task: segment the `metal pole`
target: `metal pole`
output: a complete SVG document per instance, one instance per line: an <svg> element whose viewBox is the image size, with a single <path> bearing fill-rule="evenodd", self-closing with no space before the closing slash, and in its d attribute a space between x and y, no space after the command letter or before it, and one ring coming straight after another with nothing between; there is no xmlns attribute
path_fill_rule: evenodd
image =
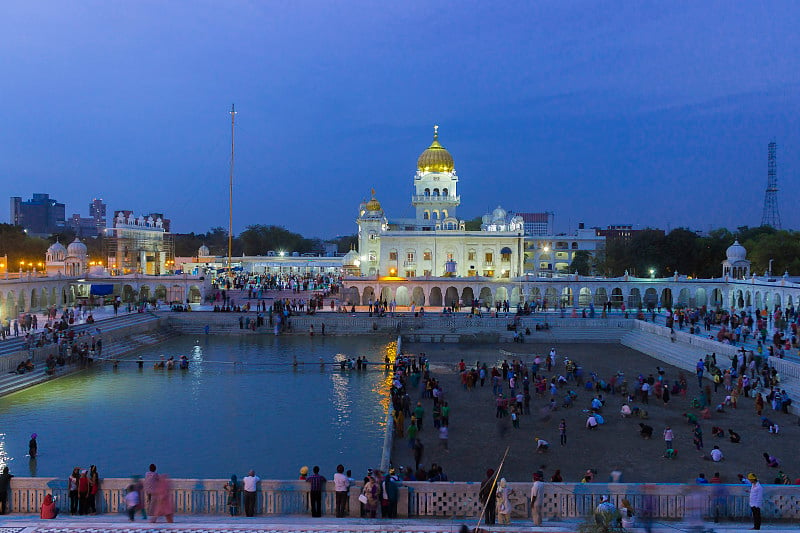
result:
<svg viewBox="0 0 800 533"><path fill-rule="evenodd" d="M230 167L229 190L229 223L228 246L228 274L229 278L233 277L232 264L232 217L233 199L232 201L233 189L234 163L235 119L236 114L234 104L232 104L230 113L231 117L231 156Z"/></svg>

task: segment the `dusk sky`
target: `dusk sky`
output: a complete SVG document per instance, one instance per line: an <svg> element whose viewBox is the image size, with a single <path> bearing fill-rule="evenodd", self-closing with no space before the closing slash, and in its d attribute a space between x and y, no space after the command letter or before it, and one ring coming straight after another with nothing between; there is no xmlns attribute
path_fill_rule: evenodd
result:
<svg viewBox="0 0 800 533"><path fill-rule="evenodd" d="M452 153L460 177L458 218L472 218L499 204L512 211L554 211L557 231L574 230L578 222L603 227L610 224L699 229L760 225L767 175L767 143L778 142L779 207L784 229L800 229L796 200L800 176L800 3L793 1L747 2L379 2L282 2L3 1L0 10L0 170L3 186L0 220L9 221L9 197L44 192L67 204L67 213L87 216L90 199L102 196L111 209L164 212L177 232L203 232L214 226L227 226L231 102L237 106L234 232L253 224L276 224L312 237L356 233L357 206L373 187L389 217L412 216L410 200L417 156L431 143L433 124L440 124L440 141Z"/></svg>

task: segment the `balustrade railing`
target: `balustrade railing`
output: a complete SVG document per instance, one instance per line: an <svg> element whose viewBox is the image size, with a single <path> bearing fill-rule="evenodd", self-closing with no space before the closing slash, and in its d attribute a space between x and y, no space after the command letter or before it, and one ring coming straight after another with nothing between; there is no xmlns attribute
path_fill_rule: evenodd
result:
<svg viewBox="0 0 800 533"><path fill-rule="evenodd" d="M606 494L618 507L624 497L629 500L638 516L648 507L654 519L683 519L688 495L695 494L705 517L712 517L716 513L727 519L747 519L750 515L748 487L740 484L718 485L562 483L545 483L543 516L550 519L580 518L589 515L600 502L600 497ZM401 517L478 517L482 510L478 482L405 482L401 488L398 512ZM177 514L227 514L228 508L223 479L173 479L171 492ZM301 481L264 480L260 482L257 494L257 515L308 514L308 483ZM13 513L38 513L45 494L50 493L58 497L58 505L63 510L70 508L66 479L17 477L12 480L9 501ZM795 520L800 518L800 493L793 486L765 485L762 513L765 519ZM103 479L96 501L98 511L102 513L116 513L124 511L124 496L132 479ZM526 518L530 516L529 496L532 483L508 483L512 490L512 518ZM362 484L358 483L349 490L349 516L360 516L360 504L358 500ZM328 482L323 497L323 510L326 515L333 516L335 501L332 482Z"/></svg>

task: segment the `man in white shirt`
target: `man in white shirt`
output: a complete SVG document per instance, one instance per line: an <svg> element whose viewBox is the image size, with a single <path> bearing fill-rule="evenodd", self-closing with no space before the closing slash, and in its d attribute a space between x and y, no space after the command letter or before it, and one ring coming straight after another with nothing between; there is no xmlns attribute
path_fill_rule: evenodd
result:
<svg viewBox="0 0 800 533"><path fill-rule="evenodd" d="M749 505L750 505L753 517L753 530L760 530L761 522L761 508L763 500L763 489L756 476L753 472L747 475L747 479L751 484L749 499Z"/></svg>
<svg viewBox="0 0 800 533"><path fill-rule="evenodd" d="M253 517L255 513L257 489L257 484L261 479L255 475L255 470L250 470L247 476L242 479L244 498L245 515L248 517Z"/></svg>
<svg viewBox="0 0 800 533"><path fill-rule="evenodd" d="M712 450L710 454L711 455L711 459L715 462L719 462L723 460L724 458L723 454L719 448L719 447L715 445Z"/></svg>
<svg viewBox="0 0 800 533"><path fill-rule="evenodd" d="M344 466L339 464L333 477L333 479L335 490L335 516L338 518L342 518L345 516L345 512L347 500L347 496L350 483L349 478L344 473Z"/></svg>

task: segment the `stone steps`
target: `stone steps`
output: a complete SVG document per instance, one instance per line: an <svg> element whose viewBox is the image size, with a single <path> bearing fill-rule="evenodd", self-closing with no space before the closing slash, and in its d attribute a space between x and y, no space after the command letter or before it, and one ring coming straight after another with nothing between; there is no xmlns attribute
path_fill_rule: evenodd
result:
<svg viewBox="0 0 800 533"><path fill-rule="evenodd" d="M708 351L679 342L673 343L666 338L656 336L643 332L634 330L626 334L621 340L621 344L651 356L666 363L687 371L687 379L694 379L698 359L704 358ZM792 414L800 415L800 406L796 405L800 400L800 381L790 377L785 377L781 383L781 388L786 390L793 400L793 404L789 409ZM705 379L712 383L710 376L706 372Z"/></svg>
<svg viewBox="0 0 800 533"><path fill-rule="evenodd" d="M102 358L97 358L94 364L107 364L112 360L125 358L137 350L163 342L179 335L176 331L169 328L164 328L149 332L134 334L130 336L117 339L103 347ZM44 362L37 363L34 370L21 375L17 374L5 374L0 377L0 396L11 394L41 383L82 370L79 365L75 364L57 368L56 375L46 375ZM149 315L149 320L140 319L136 321L126 321L121 327L125 327L157 319ZM103 331L110 331L111 327Z"/></svg>

